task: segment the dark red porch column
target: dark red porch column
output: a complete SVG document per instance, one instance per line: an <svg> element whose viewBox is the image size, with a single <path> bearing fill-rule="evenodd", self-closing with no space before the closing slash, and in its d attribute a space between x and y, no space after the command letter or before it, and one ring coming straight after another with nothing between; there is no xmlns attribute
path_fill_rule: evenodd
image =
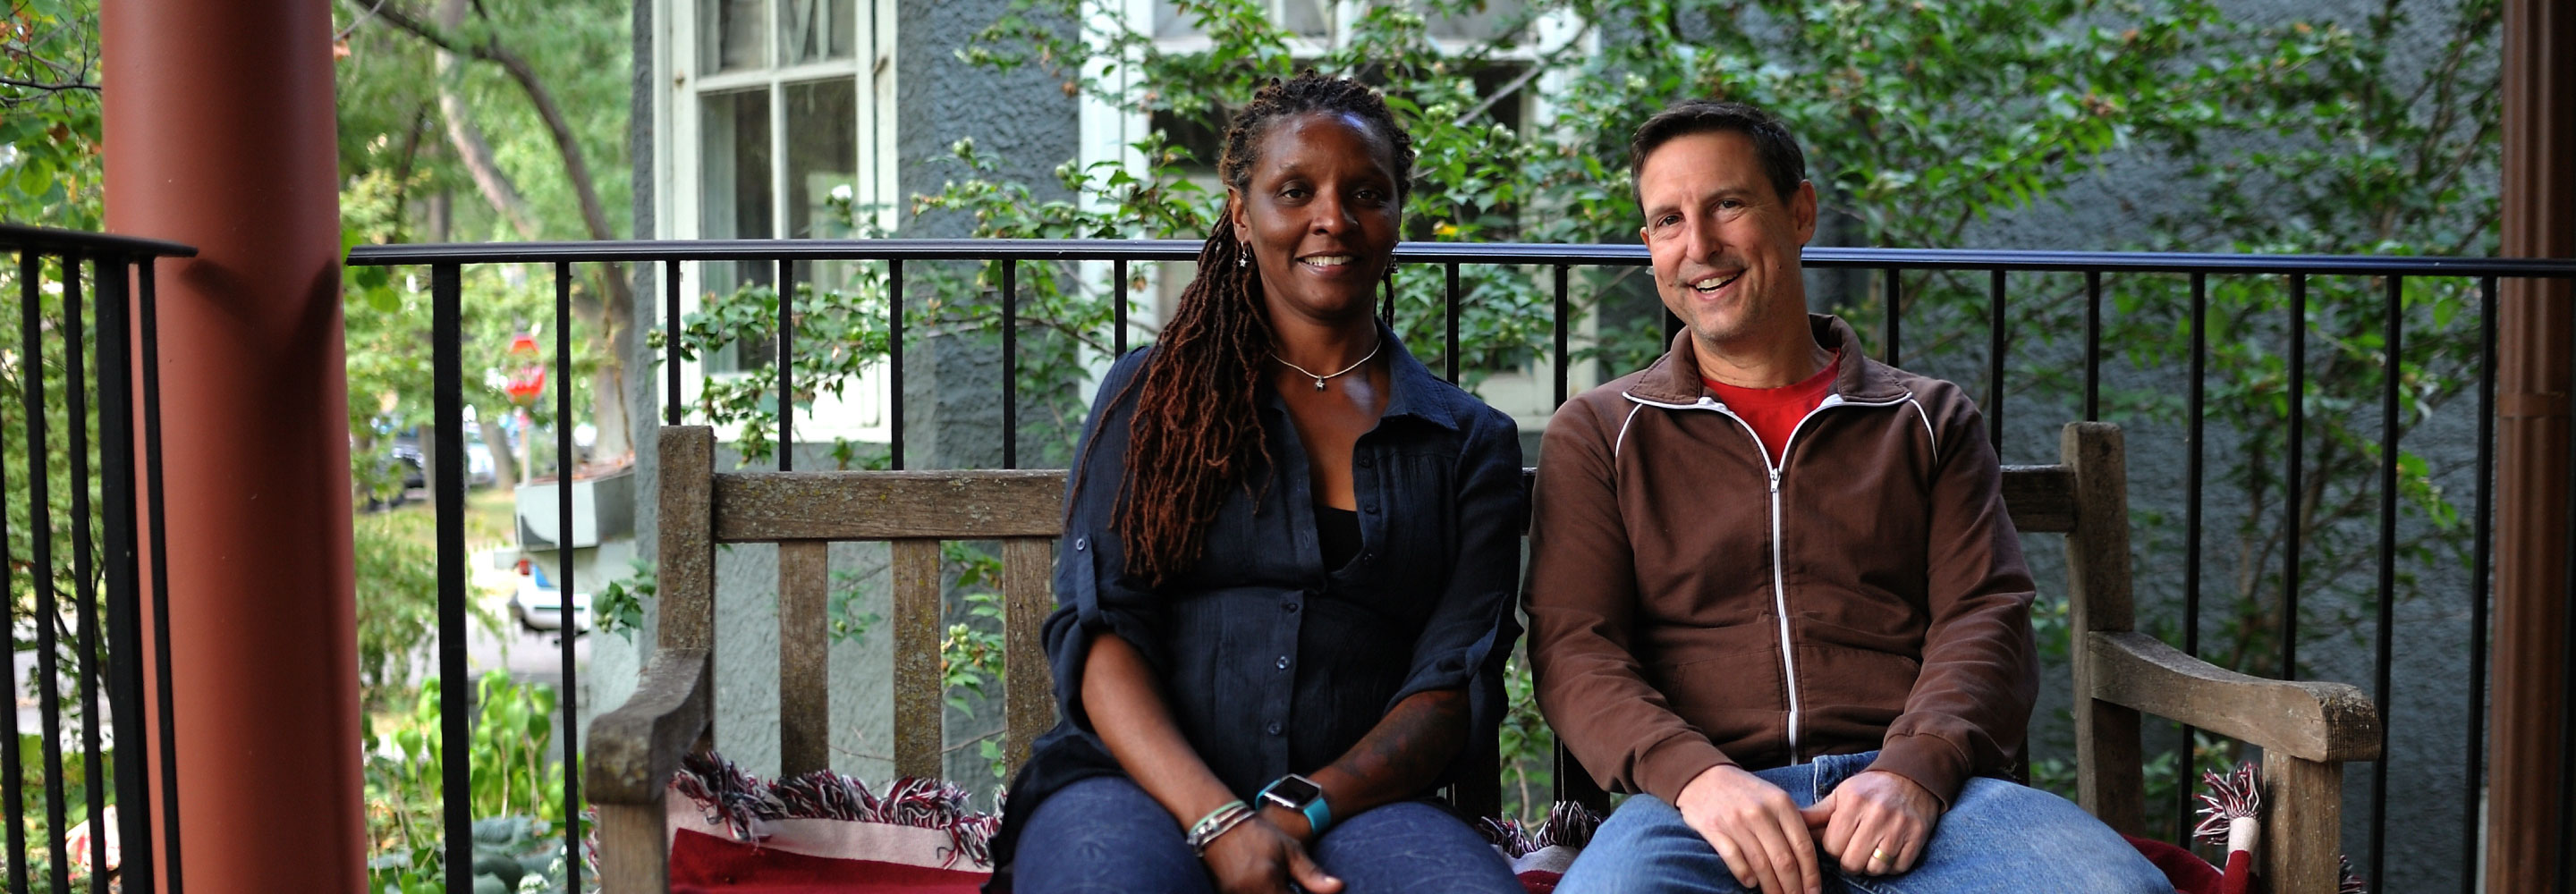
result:
<svg viewBox="0 0 2576 894"><path fill-rule="evenodd" d="M2508 282L2501 292L2496 560L2487 873L2490 892L2550 892L2566 830L2560 828L2561 709L2566 627L2570 425L2571 284L2564 280ZM2505 0L2503 32L2503 126L2502 255L2576 258L2576 10L2562 0Z"/></svg>
<svg viewBox="0 0 2576 894"><path fill-rule="evenodd" d="M364 890L362 803L340 277L331 17L327 0L113 0L102 4L106 220L112 231L194 244L199 257L161 262L158 280L171 644L184 882L187 892L342 892Z"/></svg>

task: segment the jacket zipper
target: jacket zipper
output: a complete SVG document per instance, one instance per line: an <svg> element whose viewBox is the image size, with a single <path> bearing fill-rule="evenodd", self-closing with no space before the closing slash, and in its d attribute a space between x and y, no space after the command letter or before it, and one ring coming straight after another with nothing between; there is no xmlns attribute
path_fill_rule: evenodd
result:
<svg viewBox="0 0 2576 894"><path fill-rule="evenodd" d="M1625 395L1634 402L1669 409L1703 409L1715 411L1737 422L1753 440L1767 473L1774 605L1788 707L1786 738L1791 765L1805 762L1799 746L1801 711L1794 653L1786 603L1780 488L1791 446L1807 422L1829 408L1845 406L1856 407L1886 407L1898 405L1911 397L1910 393L1891 401L1872 403L1846 401L1838 394L1828 394L1819 405L1801 417L1782 446L1782 461L1773 464L1751 424L1713 398L1704 395L1694 404L1667 404Z"/></svg>

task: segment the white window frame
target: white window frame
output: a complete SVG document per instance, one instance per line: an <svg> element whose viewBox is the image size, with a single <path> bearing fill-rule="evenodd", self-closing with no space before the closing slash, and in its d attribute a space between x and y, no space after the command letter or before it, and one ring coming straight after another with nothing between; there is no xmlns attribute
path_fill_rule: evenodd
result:
<svg viewBox="0 0 2576 894"><path fill-rule="evenodd" d="M698 76L699 7L710 0L653 0L656 39L653 43L653 105L655 201L655 237L667 239L703 239L704 186L703 97L709 94L765 88L769 106L771 233L788 233L788 130L784 89L796 84L839 78L856 82L853 126L860 157L852 159L854 198L859 206L878 206L875 223L881 229L893 226L897 201L896 0L855 0L851 57ZM796 413L793 428L800 443L828 442L834 438L883 443L891 440L890 379L880 363L844 387L842 398L822 396L809 411ZM695 406L709 377L735 377L750 373L707 372L703 360L682 360L682 405ZM704 286L703 261L681 264L681 314L698 311ZM771 60L782 59L778 0L766 0L763 13ZM740 432L726 429L718 437L732 439Z"/></svg>

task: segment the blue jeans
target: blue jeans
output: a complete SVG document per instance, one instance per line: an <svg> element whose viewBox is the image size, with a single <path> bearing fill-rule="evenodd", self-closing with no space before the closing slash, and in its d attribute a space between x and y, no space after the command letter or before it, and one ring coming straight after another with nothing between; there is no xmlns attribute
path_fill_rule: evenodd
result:
<svg viewBox="0 0 2576 894"><path fill-rule="evenodd" d="M1903 874L1874 876L1845 873L1833 858L1817 853L1826 894L1979 894L1983 892L2051 892L2055 894L2174 894L2166 877L2114 831L2062 797L2007 781L1980 777L1969 779L1950 810L1941 815L1917 865ZM1673 892L1740 894L1745 891L1706 839L1686 825L1676 808L1650 795L1635 795L1619 806L1563 877L1557 894L1633 894ZM1866 769L1877 753L1820 757L1815 762L1757 772L1757 776L1784 789L1800 807L1811 806L1849 777Z"/></svg>
<svg viewBox="0 0 2576 894"><path fill-rule="evenodd" d="M1056 791L1034 810L1020 835L1013 860L1017 894L1095 893L1104 894L1170 894L1213 891L1213 882L1202 862L1191 853L1174 818L1127 777L1093 777ZM1427 802L1409 801L1381 806L1338 822L1308 848L1322 869L1345 882L1344 894L1383 892L1484 892L1518 894L1524 890L1494 847L1452 814Z"/></svg>

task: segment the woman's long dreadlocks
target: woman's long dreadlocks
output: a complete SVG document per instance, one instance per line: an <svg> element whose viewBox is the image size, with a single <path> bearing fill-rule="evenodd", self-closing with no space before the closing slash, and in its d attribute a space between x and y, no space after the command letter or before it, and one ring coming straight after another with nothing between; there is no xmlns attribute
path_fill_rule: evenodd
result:
<svg viewBox="0 0 2576 894"><path fill-rule="evenodd" d="M1142 374L1128 387L1138 392L1124 461L1125 477L1111 524L1126 546L1126 572L1156 586L1187 570L1203 553L1205 531L1223 502L1225 488L1244 483L1251 470L1271 462L1255 400L1273 335L1262 298L1258 269L1239 260L1245 249L1228 213L1221 217L1198 257L1198 269L1161 334ZM1348 113L1369 124L1390 146L1399 204L1410 180L1412 141L1376 91L1358 82L1309 72L1264 86L1231 121L1218 171L1237 196L1247 190L1262 137L1277 120L1308 113Z"/></svg>

